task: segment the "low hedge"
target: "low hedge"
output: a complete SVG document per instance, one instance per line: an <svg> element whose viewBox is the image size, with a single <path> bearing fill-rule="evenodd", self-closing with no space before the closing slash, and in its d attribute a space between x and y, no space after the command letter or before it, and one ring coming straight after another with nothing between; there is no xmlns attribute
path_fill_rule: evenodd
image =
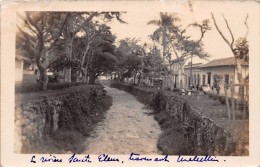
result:
<svg viewBox="0 0 260 167"><path fill-rule="evenodd" d="M86 144L86 139L93 131L98 122L102 121L105 117L105 114L112 104L112 97L106 95L102 86L98 85L81 85L83 86L78 86L71 89L60 90L64 92L63 94L57 94L45 97L41 97L36 101L25 101L21 104L21 108L23 111L27 109L31 112L36 113L40 112L45 113L44 116L45 117L44 126L42 137L42 141L40 141L34 136L35 134L29 133L25 134L33 137L28 138L28 143L24 142L21 153L65 153L67 152L80 153L85 150ZM54 111L58 112L57 123L57 129L54 128ZM28 94L21 94L24 96L28 96ZM56 92L55 90L50 92ZM32 99L36 99L35 97Z"/></svg>
<svg viewBox="0 0 260 167"><path fill-rule="evenodd" d="M38 83L29 83L25 84L16 84L15 87L15 93L28 93L32 92L41 91L42 89L42 84ZM74 82L68 83L68 82L66 83L48 83L47 87L49 91L50 90L55 90L62 89L74 86L76 86L81 85L86 83Z"/></svg>

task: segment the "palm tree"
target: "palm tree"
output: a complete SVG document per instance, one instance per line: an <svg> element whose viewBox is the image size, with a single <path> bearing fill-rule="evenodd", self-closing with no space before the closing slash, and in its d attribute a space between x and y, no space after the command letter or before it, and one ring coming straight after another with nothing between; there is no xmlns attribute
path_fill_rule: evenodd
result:
<svg viewBox="0 0 260 167"><path fill-rule="evenodd" d="M178 21L180 21L180 18L176 15L178 14L170 14L166 12L165 13L161 12L160 13L160 19L158 20L152 20L147 23L149 25L153 24L154 25L158 26L159 27L155 30L154 35L157 39L155 40L159 40L160 36L162 37L162 43L163 57L163 61L165 60L166 54L166 50L167 44L166 39L167 41L166 36L167 30L169 30L169 28L173 27L175 22Z"/></svg>

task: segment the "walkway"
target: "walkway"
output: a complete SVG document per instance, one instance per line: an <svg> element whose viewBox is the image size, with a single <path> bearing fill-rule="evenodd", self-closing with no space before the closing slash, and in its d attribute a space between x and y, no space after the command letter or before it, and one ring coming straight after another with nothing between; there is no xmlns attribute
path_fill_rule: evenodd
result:
<svg viewBox="0 0 260 167"><path fill-rule="evenodd" d="M132 152L143 154L160 154L157 148L157 141L161 132L159 125L149 113L151 113L151 110L145 109L144 105L138 101L136 99L133 95L117 89L113 88L106 87L108 95L112 96L113 100L113 104L107 112L106 118L101 122L97 126L92 135L87 139L86 144L86 150L82 153L93 154L100 154L104 153L111 154L129 154Z"/></svg>

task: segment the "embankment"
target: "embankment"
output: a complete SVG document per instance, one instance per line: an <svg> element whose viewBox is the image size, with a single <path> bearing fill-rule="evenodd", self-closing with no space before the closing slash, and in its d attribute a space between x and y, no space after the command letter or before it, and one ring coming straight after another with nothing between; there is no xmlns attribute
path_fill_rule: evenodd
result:
<svg viewBox="0 0 260 167"><path fill-rule="evenodd" d="M105 110L107 110L112 104L112 98L104 94L103 87L98 85L92 86L86 85L82 85L71 88L59 90L43 92L39 92L32 94L17 94L15 110L15 152L20 153L56 153L73 152L80 153L84 148L82 147L86 136L88 136L97 122L101 121L104 117Z"/></svg>
<svg viewBox="0 0 260 167"><path fill-rule="evenodd" d="M155 118L161 126L163 132L160 137L157 145L160 150L165 154L178 155L178 154L187 155L213 155L217 156L232 155L247 155L248 153L244 147L239 145L238 141L235 141L231 134L222 127L217 124L209 118L200 113L200 109L195 106L188 101L180 95L173 93L169 94L156 90L145 88L136 87L119 83L113 83L112 86L119 89L124 90L136 96L137 99L148 106L154 108ZM207 110L211 110L210 106Z"/></svg>

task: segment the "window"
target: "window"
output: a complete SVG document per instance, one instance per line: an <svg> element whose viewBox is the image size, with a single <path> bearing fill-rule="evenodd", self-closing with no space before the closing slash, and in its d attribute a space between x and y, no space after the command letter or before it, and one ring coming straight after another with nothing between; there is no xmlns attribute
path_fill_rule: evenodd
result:
<svg viewBox="0 0 260 167"><path fill-rule="evenodd" d="M224 77L225 81L225 84L229 84L229 74L225 74L225 79Z"/></svg>
<svg viewBox="0 0 260 167"><path fill-rule="evenodd" d="M194 81L193 85L196 85L196 80L197 82L196 75L197 74L194 74Z"/></svg>
<svg viewBox="0 0 260 167"><path fill-rule="evenodd" d="M197 74L198 84L199 86L200 84L200 79L199 74Z"/></svg>
<svg viewBox="0 0 260 167"><path fill-rule="evenodd" d="M211 85L211 72L209 72L208 75L208 84Z"/></svg>
<svg viewBox="0 0 260 167"><path fill-rule="evenodd" d="M205 85L205 77L207 76L203 75L202 78L203 76L202 80L202 84Z"/></svg>

